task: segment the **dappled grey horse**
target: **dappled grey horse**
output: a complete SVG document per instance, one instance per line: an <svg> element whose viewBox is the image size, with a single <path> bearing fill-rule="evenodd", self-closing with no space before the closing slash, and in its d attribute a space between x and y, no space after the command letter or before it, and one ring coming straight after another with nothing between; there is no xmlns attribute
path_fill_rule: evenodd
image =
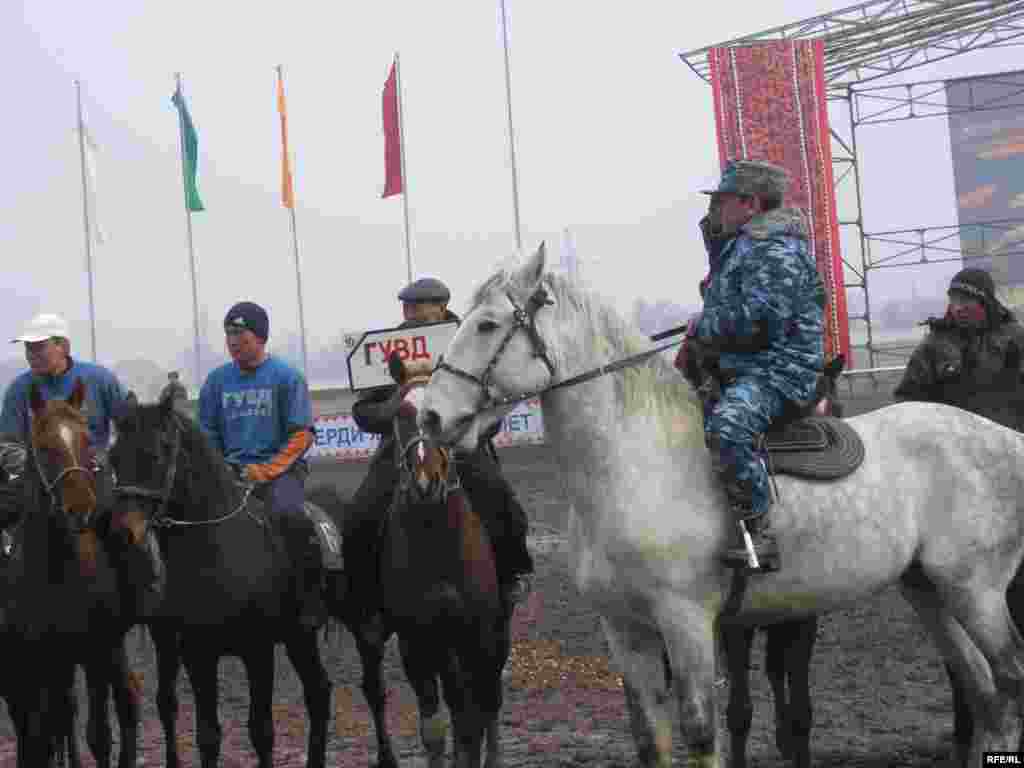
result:
<svg viewBox="0 0 1024 768"><path fill-rule="evenodd" d="M612 375L595 376L574 387L557 387L573 376L646 349L650 344L608 304L567 277L545 273L543 245L534 255L493 275L477 291L471 307L430 382L420 416L425 429L443 444L473 447L482 430L504 415L520 398L540 394L547 440L556 451L570 496L570 555L577 587L598 608L612 653L623 673L634 736L642 764L661 767L671 763L672 724L661 653L667 646L684 734L695 765L720 765L715 719L713 627L732 591L733 572L718 561L728 534L726 500L712 474L698 401L689 385L660 356ZM968 764L980 765L983 750L1016 749L1020 736L1019 701L1024 672L1024 642L1009 619L1004 592L1024 555L1024 438L1013 431L947 405L914 403L895 405L848 420L863 441L867 457L855 472L833 483L777 477L780 501L771 513L784 560L780 572L753 575L726 622L758 624L819 613L868 598L890 584L898 584L967 688L975 729Z"/></svg>

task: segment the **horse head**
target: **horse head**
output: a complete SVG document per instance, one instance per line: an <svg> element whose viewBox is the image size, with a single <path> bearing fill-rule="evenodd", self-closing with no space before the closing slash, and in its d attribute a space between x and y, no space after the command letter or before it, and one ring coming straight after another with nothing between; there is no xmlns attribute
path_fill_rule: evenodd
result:
<svg viewBox="0 0 1024 768"><path fill-rule="evenodd" d="M147 572L159 567L153 525L159 525L170 509L188 506L183 470L189 462L183 438L188 429L181 416L175 412L173 397L165 396L156 405L141 405L130 391L114 417L118 438L110 452L110 461L117 479L113 492L114 502L111 515L110 534L127 546L136 570L146 571L140 578L152 580L157 574Z"/></svg>
<svg viewBox="0 0 1024 768"><path fill-rule="evenodd" d="M431 369L430 363L426 361L406 363L395 353L388 358L389 372L399 388L401 403L394 420L396 443L396 460L410 490L416 494L419 501L440 502L446 494L451 481L451 459L449 450L428 439L420 429L418 417L426 386L430 379Z"/></svg>
<svg viewBox="0 0 1024 768"><path fill-rule="evenodd" d="M502 418L523 395L540 390L554 383L557 374L545 341L552 331L550 313L541 313L541 309L552 303L544 287L545 247L542 242L536 252L519 267L510 271L500 271L483 285L432 377L421 417L422 426L433 438L447 445L456 445L465 450L473 450L482 432Z"/></svg>
<svg viewBox="0 0 1024 768"><path fill-rule="evenodd" d="M95 456L89 435L87 421L82 409L85 399L85 388L81 379L76 379L70 398L66 401L56 399L45 400L35 381L30 387L29 402L32 416L29 439L29 449L35 474L45 495L49 498L52 520L71 537L83 577L91 577L96 574L98 542L96 528L97 494L95 472Z"/></svg>

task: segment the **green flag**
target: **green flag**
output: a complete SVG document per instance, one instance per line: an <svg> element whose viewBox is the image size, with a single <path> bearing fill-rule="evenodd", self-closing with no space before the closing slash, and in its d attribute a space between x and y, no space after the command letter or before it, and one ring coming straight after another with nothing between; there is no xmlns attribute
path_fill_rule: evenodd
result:
<svg viewBox="0 0 1024 768"><path fill-rule="evenodd" d="M198 160L198 141L196 132L179 84L172 97L172 102L178 110L180 122L185 200L187 211L204 211L205 209L197 188L196 179Z"/></svg>

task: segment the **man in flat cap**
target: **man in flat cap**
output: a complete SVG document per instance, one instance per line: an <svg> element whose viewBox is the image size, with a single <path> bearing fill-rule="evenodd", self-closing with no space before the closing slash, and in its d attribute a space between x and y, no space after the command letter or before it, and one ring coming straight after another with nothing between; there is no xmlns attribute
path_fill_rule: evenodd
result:
<svg viewBox="0 0 1024 768"><path fill-rule="evenodd" d="M322 561L318 535L304 508L304 484L309 471L304 456L314 441L312 406L306 377L285 360L266 351L269 334L269 317L263 306L245 300L232 306L225 315L224 326L227 350L233 360L210 372L199 393L199 426L228 462L236 466L244 479L256 485L258 495L265 496L267 512L280 531L292 568L291 590L299 622L306 627L320 627L327 619L322 593Z"/></svg>
<svg viewBox="0 0 1024 768"><path fill-rule="evenodd" d="M393 457L393 420L401 403L399 387L393 385L371 389L356 400L352 409L353 419L361 430L383 436L365 478L353 498L343 537L344 557L350 581L350 593L355 597L363 625L371 625L379 620L377 604L377 545L379 528L399 478ZM491 440L500 425L483 436L477 449L469 454L455 453L456 472L486 528L495 548L497 573L508 607L522 600L529 592L533 563L526 546L527 521L526 514L511 488L500 472ZM450 290L438 279L427 277L412 282L398 293L404 319L401 328L444 322L459 322L459 317L448 308Z"/></svg>
<svg viewBox="0 0 1024 768"><path fill-rule="evenodd" d="M788 178L784 169L766 162L745 160L729 162L716 189L705 192L711 195L709 215L702 225L712 267L704 286L704 311L688 324L688 336L677 359L677 366L688 371L687 359L692 356L716 361L716 368L725 374L718 399L705 403L705 437L727 494L733 534L723 554L726 563L743 566L753 563L742 533L749 532L760 567L770 570L779 567L778 548L765 516L772 502L767 471L756 447L760 437L791 403L805 405L814 398L816 383L823 370L825 290L808 247L806 225L801 210L782 207Z"/></svg>

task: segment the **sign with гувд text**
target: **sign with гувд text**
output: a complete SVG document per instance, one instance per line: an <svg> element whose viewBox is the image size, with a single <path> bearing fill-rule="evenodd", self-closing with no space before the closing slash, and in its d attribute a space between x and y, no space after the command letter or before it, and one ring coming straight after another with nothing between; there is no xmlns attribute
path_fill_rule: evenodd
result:
<svg viewBox="0 0 1024 768"><path fill-rule="evenodd" d="M391 354L396 354L404 361L417 361L426 360L434 364L447 348L459 325L453 321L405 328L397 328L368 331L353 345L347 359L351 390L355 391L394 384L387 367L387 360Z"/></svg>

